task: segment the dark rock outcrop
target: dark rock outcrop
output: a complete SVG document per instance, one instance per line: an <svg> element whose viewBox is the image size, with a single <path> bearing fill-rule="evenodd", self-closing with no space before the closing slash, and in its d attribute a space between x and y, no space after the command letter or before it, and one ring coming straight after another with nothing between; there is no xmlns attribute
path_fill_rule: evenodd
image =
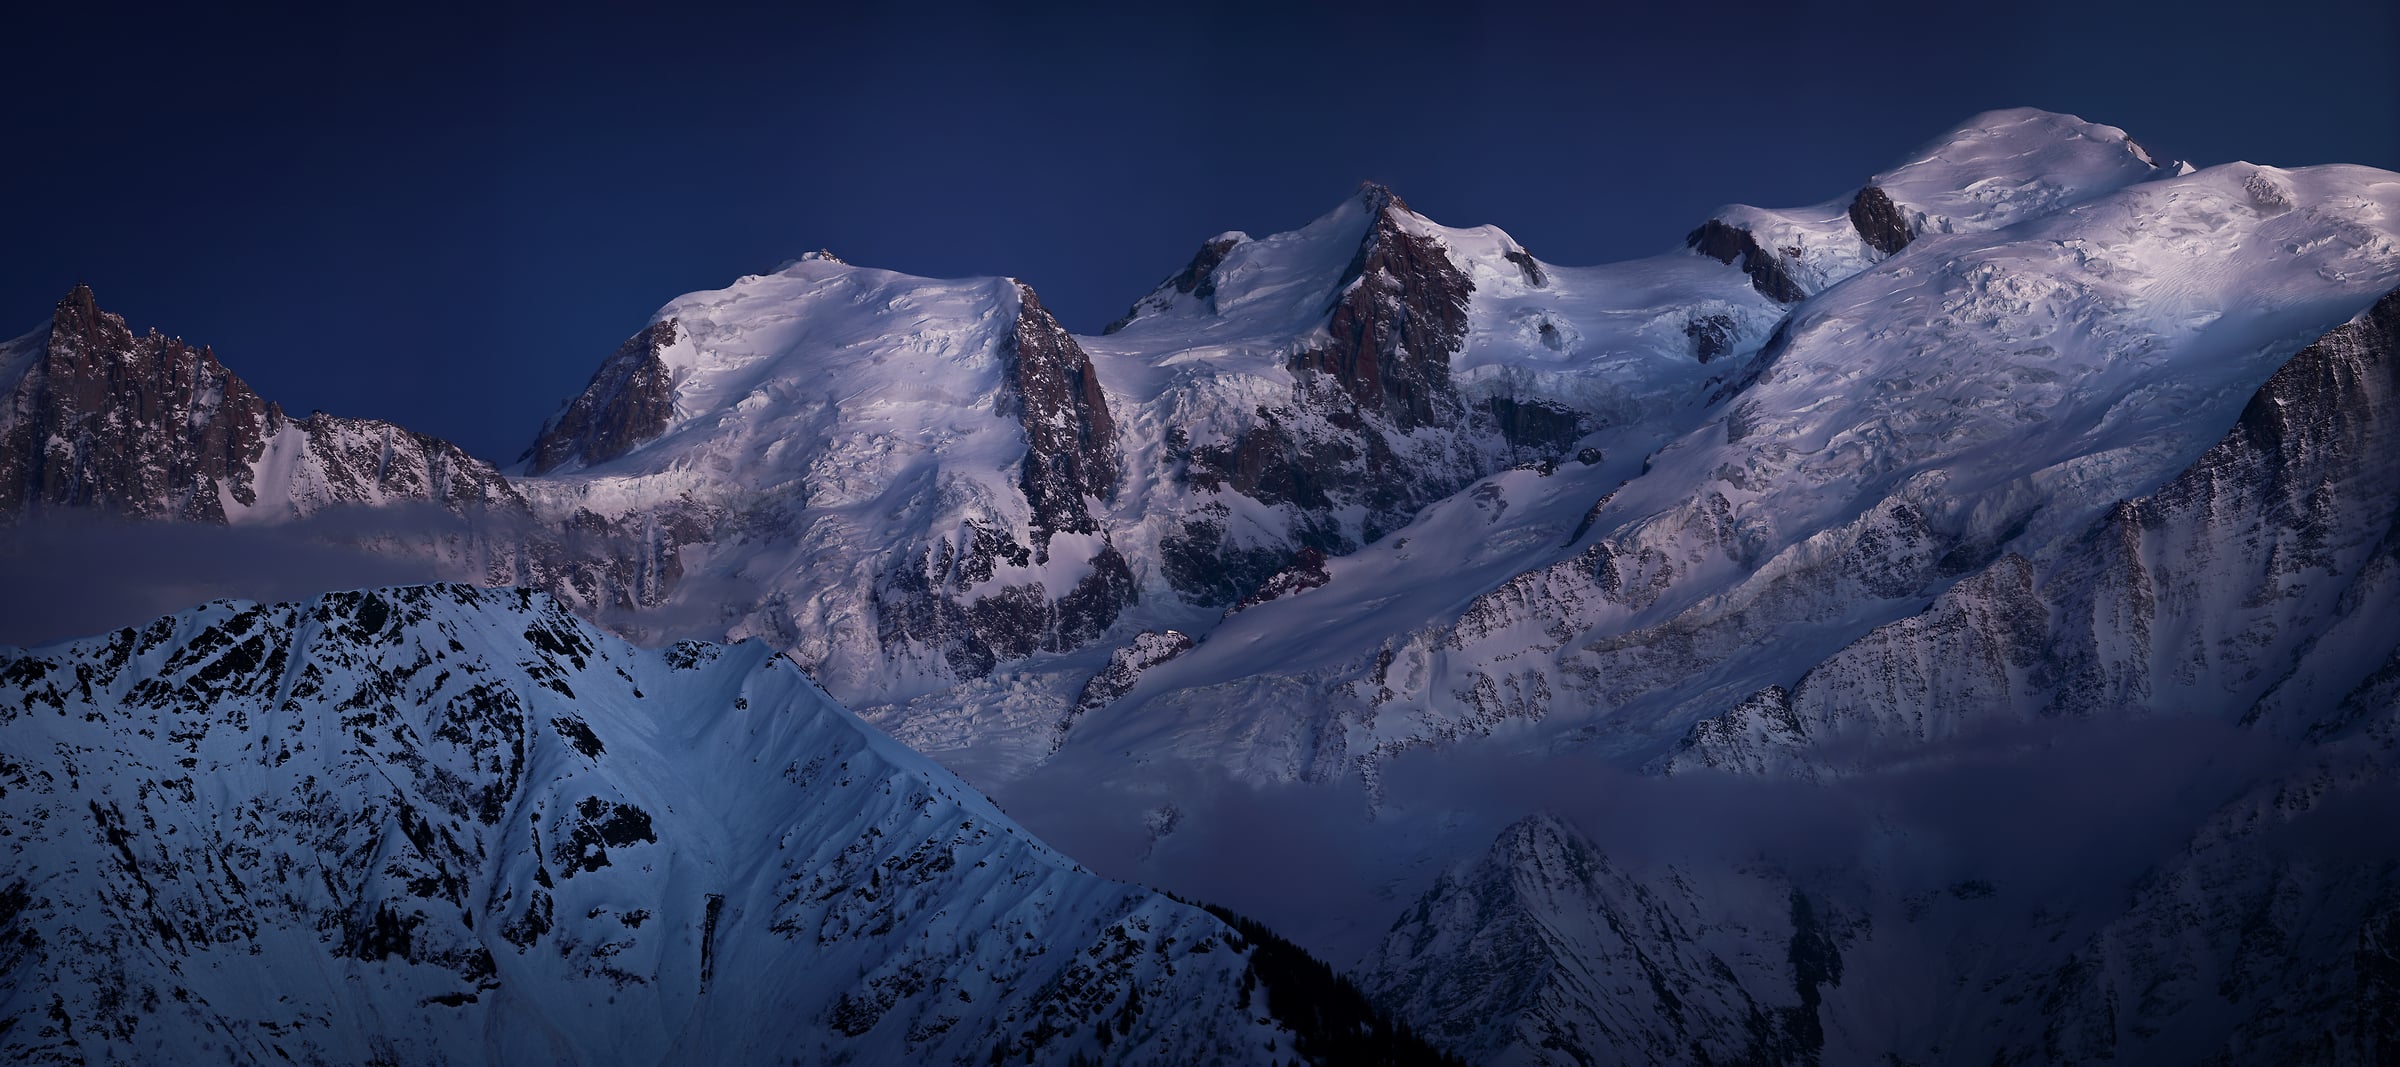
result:
<svg viewBox="0 0 2400 1067"><path fill-rule="evenodd" d="M1342 554L1405 524L1421 507L1528 452L1559 452L1566 414L1506 404L1470 403L1451 378L1452 358L1465 343L1473 283L1437 238L1410 225L1407 204L1389 190L1370 182L1359 193L1367 222L1353 256L1329 290L1323 341L1301 346L1286 358L1294 379L1289 403L1257 406L1254 421L1216 440L1189 446L1171 437L1170 454L1185 483L1201 491L1240 494L1284 513L1280 531L1236 530L1208 506L1196 509L1160 544L1166 575L1180 594L1199 603L1236 603L1280 570L1300 549Z"/></svg>
<svg viewBox="0 0 2400 1067"><path fill-rule="evenodd" d="M1230 537L1227 522L1229 508L1213 502L1184 517L1178 531L1161 541L1160 562L1171 586L1189 600L1203 604L1229 604L1239 600L1278 573L1290 559L1289 552L1275 545L1239 543Z"/></svg>
<svg viewBox="0 0 2400 1067"><path fill-rule="evenodd" d="M1216 285L1215 271L1243 239L1240 235L1228 234L1206 241L1181 271L1162 282L1151 294L1136 302L1126 313L1103 329L1103 335L1114 334L1133 322L1143 311L1164 306L1170 292L1193 296L1212 312L1216 310L1214 300Z"/></svg>
<svg viewBox="0 0 2400 1067"><path fill-rule="evenodd" d="M1897 253L1914 239L1915 234L1902 212L1882 189L1870 184L1860 190L1849 206L1848 215L1854 227L1867 244L1887 256Z"/></svg>
<svg viewBox="0 0 2400 1067"><path fill-rule="evenodd" d="M11 392L0 429L0 517L44 507L78 507L137 517L223 522L226 516L219 488L239 502L254 502L249 465L263 449L270 407L217 360L212 351L153 333L137 337L120 317L98 310L90 288L79 285L57 304L42 350Z"/></svg>
<svg viewBox="0 0 2400 1067"><path fill-rule="evenodd" d="M1180 631L1169 629L1161 631L1146 630L1137 635L1132 642L1113 651L1109 663L1089 679L1079 692L1077 702L1059 722L1058 729L1062 736L1082 714L1108 705L1131 690L1144 671L1173 659L1195 647L1193 639Z"/></svg>
<svg viewBox="0 0 2400 1067"><path fill-rule="evenodd" d="M1491 396L1482 405L1518 460L1538 462L1567 455L1587 430L1587 420L1582 413L1553 402L1541 400L1521 400L1507 396Z"/></svg>
<svg viewBox="0 0 2400 1067"><path fill-rule="evenodd" d="M1760 246L1750 230L1712 219L1687 235L1687 247L1729 265L1737 265L1750 277L1753 287L1763 295L1783 303L1794 303L1807 296L1783 262Z"/></svg>
<svg viewBox="0 0 2400 1067"><path fill-rule="evenodd" d="M1039 301L1031 287L1019 283L1020 312L1013 332L1002 342L1014 415L1023 423L1028 439L1028 451L1022 466L1020 485L1033 512L1037 556L1045 556L1050 532L1092 532L1097 529L1083 498L1112 499L1123 468L1116 432L1101 386L1086 353Z"/></svg>
<svg viewBox="0 0 2400 1067"><path fill-rule="evenodd" d="M1691 343L1694 358L1700 363L1706 364L1731 352L1737 336L1736 325L1731 317L1720 314L1703 316L1696 316L1687 321L1684 332Z"/></svg>
<svg viewBox="0 0 2400 1067"><path fill-rule="evenodd" d="M677 339L677 322L669 319L648 326L622 344L596 372L584 391L546 425L529 453L529 473L540 475L571 464L592 465L619 457L662 433L673 410L673 377L659 353Z"/></svg>
<svg viewBox="0 0 2400 1067"><path fill-rule="evenodd" d="M1547 282L1546 274L1531 254L1522 247L1511 249L1503 254L1503 258L1518 267L1528 285L1538 288L1546 286Z"/></svg>
<svg viewBox="0 0 2400 1067"><path fill-rule="evenodd" d="M1294 372L1321 375L1363 412L1379 414L1399 430L1456 422L1461 413L1448 362L1466 336L1468 301L1475 287L1435 240L1404 231L1394 214L1407 211L1405 202L1389 190L1371 183L1361 193L1373 221L1337 287L1327 326L1330 341L1323 347L1296 353L1289 362Z"/></svg>
<svg viewBox="0 0 2400 1067"><path fill-rule="evenodd" d="M516 492L495 469L445 441L376 420L348 419L317 413L296 421L258 395L210 351L158 333L136 336L121 317L99 309L89 287L78 286L56 305L51 325L0 407L0 520L47 508L70 508L126 517L224 523L228 507L260 505L257 470L270 443L292 428L303 435L289 467L306 469L302 484L275 487L292 498L268 503L303 513L323 506L405 499L427 500L453 510L521 504Z"/></svg>
<svg viewBox="0 0 2400 1067"><path fill-rule="evenodd" d="M884 568L874 595L879 639L888 650L915 644L936 652L959 677L983 677L1003 661L1079 648L1098 637L1139 594L1130 567L1114 546L1105 546L1088 561L1091 569L1070 588L1060 592L1033 580L984 589L1006 567L1024 568L1034 561L1033 551L1006 531L985 524L969 524L970 536L963 549L943 541L924 553L902 552Z"/></svg>
<svg viewBox="0 0 2400 1067"><path fill-rule="evenodd" d="M1296 552L1287 566L1259 585L1256 590L1245 596L1225 613L1227 617L1251 607L1329 584L1331 577L1325 566L1326 555L1314 547L1305 547Z"/></svg>

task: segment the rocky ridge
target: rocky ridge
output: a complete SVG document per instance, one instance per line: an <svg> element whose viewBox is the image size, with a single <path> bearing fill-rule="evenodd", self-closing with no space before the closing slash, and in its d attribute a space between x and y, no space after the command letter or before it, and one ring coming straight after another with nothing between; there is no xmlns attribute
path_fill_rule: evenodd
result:
<svg viewBox="0 0 2400 1067"><path fill-rule="evenodd" d="M99 309L91 289L79 285L58 303L47 328L19 341L20 356L0 420L0 517L12 518L47 508L74 508L135 517L216 523L301 516L327 507L425 501L455 512L521 505L515 490L494 468L445 442L378 420L341 418L318 413L296 420L260 397L208 349L156 333L136 336L119 316Z"/></svg>
<svg viewBox="0 0 2400 1067"><path fill-rule="evenodd" d="M986 1063L989 1055L1193 1062L1272 1062L1279 1035L1242 937L1202 910L1095 876L1038 842L960 780L863 725L760 644L634 649L538 594L451 585L337 593L299 604L219 603L71 645L0 654L0 823L15 859L0 886L9 982L0 987L0 1042L16 1062L82 1062L94 1058L454 1062L494 1057L618 1062L839 1060Z"/></svg>

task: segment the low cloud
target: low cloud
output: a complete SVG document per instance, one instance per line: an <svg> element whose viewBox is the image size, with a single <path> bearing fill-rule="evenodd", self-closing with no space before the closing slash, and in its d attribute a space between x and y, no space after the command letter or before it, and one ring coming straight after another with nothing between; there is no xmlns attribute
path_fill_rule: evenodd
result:
<svg viewBox="0 0 2400 1067"><path fill-rule="evenodd" d="M1820 784L1716 773L1662 777L1625 770L1611 755L1583 752L1530 754L1508 741L1489 739L1406 753L1384 763L1379 806L1357 782L1247 785L1205 766L1167 761L1144 767L1140 781L1110 787L1096 768L1048 767L996 791L1012 813L1043 837L1100 872L1250 913L1340 965L1356 961L1441 874L1483 857L1503 827L1534 812L1554 813L1579 829L1616 866L1641 877L1671 864L1689 870L1771 869L1855 901L1895 901L1975 881L1993 883L2015 904L2098 921L2113 916L2140 877L2176 859L2214 812L2261 785L2295 773L2320 754L2211 717L2183 716L2013 724L1951 741L1901 744L1881 753L1854 753L1869 772ZM2352 858L2379 808L2369 802L2339 805L2285 835L2286 847L2333 859ZM1154 843L1150 823L1164 796L1174 797L1175 829Z"/></svg>
<svg viewBox="0 0 2400 1067"><path fill-rule="evenodd" d="M445 578L431 559L406 557L354 547L364 538L426 539L467 533L465 522L435 509L384 508L369 516L338 510L304 520L268 525L228 527L171 522L141 522L73 514L26 519L0 533L0 640L0 644L30 647L68 640L136 624L222 597L273 602L304 599L329 590L428 582Z"/></svg>

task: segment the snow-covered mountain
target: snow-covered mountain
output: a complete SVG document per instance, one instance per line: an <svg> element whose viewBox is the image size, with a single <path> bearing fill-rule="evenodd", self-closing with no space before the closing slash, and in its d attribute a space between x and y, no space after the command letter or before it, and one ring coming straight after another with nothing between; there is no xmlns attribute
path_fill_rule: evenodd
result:
<svg viewBox="0 0 2400 1067"><path fill-rule="evenodd" d="M539 585L634 642L757 637L861 716L977 783L1087 863L1174 889L1218 888L1356 970L1371 993L1456 1050L1500 1062L2374 1058L2389 1044L2392 856L2341 853L2328 827L2387 803L2399 476L2386 427L2400 283L2400 176L2363 167L2162 166L2121 130L2043 111L1979 114L1843 194L1803 209L1722 208L1665 255L1590 268L1546 263L1499 229L1444 227L1375 185L1295 232L1217 235L1099 336L1071 335L1013 278L920 279L815 255L661 307L503 475L418 438L377 452L313 444L208 357L83 310L0 350L0 464L18 513L81 507L215 522L310 514L328 501L426 500L476 520L433 552L466 581ZM2163 799L2113 819L2041 823L2061 845L1976 861L1960 840L2018 824L1942 775L2149 781ZM1226 879L1264 839L1274 875ZM1768 812L1817 820L1786 835L1754 834Z"/></svg>
<svg viewBox="0 0 2400 1067"><path fill-rule="evenodd" d="M2060 211L2164 174L2189 174L2188 164L2161 165L2120 129L2032 108L1983 113L1921 148L1908 161L1871 177L1866 185L1845 197L1804 208L1776 210L1737 204L1722 210L1689 235L1686 243L1696 251L1742 269L1760 293L1787 304L1811 296L1902 250L1920 235L1987 232Z"/></svg>
<svg viewBox="0 0 2400 1067"><path fill-rule="evenodd" d="M1544 265L1500 230L1441 228L1372 185L1305 229L1264 238L1223 235L1102 338L1069 336L1023 284L1004 279L934 281L849 265L823 252L664 307L542 432L512 482L548 524L625 530L712 602L635 594L678 618L697 610L733 636L762 636L788 651L835 694L914 745L1016 772L1048 752L1053 729L1115 647L1145 631L1206 632L1221 617L1306 585L1314 561L1355 551L1478 478L1513 466L1590 468L1586 482L1629 474L1680 412L1727 385L1782 313L1738 272L1686 252L1613 268ZM630 632L661 637L638 612L613 621Z"/></svg>
<svg viewBox="0 0 2400 1067"><path fill-rule="evenodd" d="M1841 984L1838 919L1817 914L1818 905L1769 870L1665 871L1655 886L1617 867L1569 824L1544 812L1506 827L1487 855L1444 877L1400 917L1364 970L1363 980L1403 1017L1420 1020L1429 1036L1485 1064L1579 1062L1602 1056L1620 1062L1806 1062L1823 1051L1825 1040L1819 1010L1825 988Z"/></svg>
<svg viewBox="0 0 2400 1067"><path fill-rule="evenodd" d="M1968 574L1921 612L1880 627L1805 671L1795 688L1770 687L1694 727L1665 767L1682 776L1723 770L1768 780L1836 784L1863 807L1853 831L1875 840L1850 878L1770 863L1666 864L1635 878L1556 818L1512 826L1480 864L1446 876L1407 913L1366 965L1366 983L1392 1007L1463 1051L1524 1063L1580 1063L1566 1048L1757 1057L1788 1063L1801 1051L1838 1060L2381 1062L2400 1044L2391 932L2400 920L2400 854L2389 836L2400 750L2400 530L2400 291L2291 357L2246 403L2236 424L2192 465L2152 494L2116 504L2042 563L2013 552ZM2163 795L2116 791L2125 823L2161 822L2173 836L2133 855L2137 879L2077 872L2082 909L2024 888L2044 861L1988 860L1979 875L1930 886L1914 866L1926 829L1878 788L1889 779L1997 758L2034 771L2073 760L2048 750L2082 736L2044 726L2109 720L2136 731L2100 764L2153 758L2174 765L2177 733L2195 721L2223 735L2208 758L2245 769L2229 783L2180 767ZM1850 915L1838 934L1812 934L1798 920L1805 913ZM2069 826L2044 844L2072 855L2079 833ZM2066 771L2044 787L2081 793ZM1805 1021L1767 1009L1801 1003ZM1768 1045L1723 1047L1729 1034Z"/></svg>
<svg viewBox="0 0 2400 1067"><path fill-rule="evenodd" d="M1081 726L1053 762L1079 750L1185 759L1228 736L1273 738L1234 757L1240 774L1265 780L1367 774L1388 754L1524 723L1542 746L1603 747L1636 764L1666 756L1692 724L1772 685L1791 685L1808 666L1879 625L1912 615L1954 582L2009 552L2044 560L2116 501L2154 489L2199 455L2284 360L2400 282L2400 187L2388 173L2344 166L2285 171L2233 164L2181 176L2165 174L1992 231L1921 235L1892 257L1796 305L1735 379L1712 387L1684 362L1685 403L1617 432L1632 443L1598 464L1501 471L1424 510L1390 537L1329 563L1321 587L1240 612ZM1921 154L1931 161L1962 140L1974 165L1990 160L1994 133L2053 135L2054 127L2006 113L1982 118ZM2041 181L1979 178L1962 165L1955 185L2045 189ZM2127 143L2099 128L2068 147ZM2050 159L2029 145L2008 159Z"/></svg>
<svg viewBox="0 0 2400 1067"><path fill-rule="evenodd" d="M1089 873L1029 834L961 780L862 724L761 643L635 649L532 592L443 585L328 594L305 604L214 603L134 629L37 651L0 650L0 834L11 858L0 878L0 1042L13 1062L933 1062L1287 1062L1295 1047L1254 962L1254 943L1201 909Z"/></svg>
<svg viewBox="0 0 2400 1067"><path fill-rule="evenodd" d="M519 486L550 517L590 514L619 526L662 529L668 539L706 543L691 554L707 577L755 591L732 630L767 635L847 699L921 690L944 679L987 675L998 662L1081 647L1105 632L1136 593L1126 562L1092 512L1117 490L1122 460L1110 412L1085 353L1025 286L1005 279L936 281L858 267L818 253L770 274L676 301L613 357L536 443Z"/></svg>
<svg viewBox="0 0 2400 1067"><path fill-rule="evenodd" d="M2160 173L2120 130L2022 110L1980 116L1845 198L1808 210L1725 209L1693 235L1696 250L1590 269L1543 263L1498 228L1444 228L1375 185L1303 229L1262 238L1223 233L1097 339L1068 335L1023 284L1003 279L932 281L847 265L825 253L665 306L542 431L514 479L444 460L414 478L407 450L377 450L367 492L344 448L301 446L245 430L250 394L227 417L187 418L193 450L225 460L163 464L137 515L236 500L227 516L305 514L328 502L480 492L508 529L436 550L463 580L540 584L636 636L669 637L637 609L701 623L702 636L761 636L790 653L834 693L912 743L1021 771L1050 747L1018 742L1057 722L1117 644L1171 627L1205 640L1231 612L1285 622L1270 644L1354 675L1317 696L1341 705L1388 687L1355 676L1360 657L1412 667L1426 633L1486 616L1467 602L1562 554L1543 543L1658 500L1592 506L1622 483L1672 496L1694 473L1644 477L1662 448L1707 422L1795 342L1786 304L1908 247L2068 211ZM1317 585L1318 559L1410 572L1426 550L1461 562L1438 580L1367 578L1337 584L1388 587L1412 602L1326 640L1319 611L1258 610L1270 598ZM1526 680L1470 669L1423 695L1396 690L1407 736L1487 729ZM23 375L11 454L32 486L79 467L31 443L76 438L49 425L39 372ZM1353 737L1338 756L1295 758L1330 774L1382 745ZM1776 258L1777 284L1761 282L1764 259L1721 254L1726 239ZM1201 654L1178 670L1197 675L1220 656Z"/></svg>
<svg viewBox="0 0 2400 1067"><path fill-rule="evenodd" d="M1706 767L1805 777L1842 774L1852 761L1899 744L1944 740L2000 721L2219 713L2282 735L2309 736L2334 728L2324 717L2345 704L2400 647L2389 612L2400 592L2390 568L2400 531L2400 426L2400 291L2291 357L2249 400L2231 430L2173 480L2144 496L2116 502L2043 564L2013 552L1955 583L1923 611L1878 628L1807 671L1791 689L1766 688L1723 715L1698 723L1666 766L1678 770Z"/></svg>

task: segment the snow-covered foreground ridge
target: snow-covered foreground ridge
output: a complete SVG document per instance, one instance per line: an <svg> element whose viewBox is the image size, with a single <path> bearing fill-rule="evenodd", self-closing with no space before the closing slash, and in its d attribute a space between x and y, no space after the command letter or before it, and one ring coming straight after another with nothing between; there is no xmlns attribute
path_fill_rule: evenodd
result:
<svg viewBox="0 0 2400 1067"><path fill-rule="evenodd" d="M328 594L303 604L214 603L122 632L38 650L0 649L0 1042L12 1063L182 1062L987 1063L991 1056L1174 1063L1288 1061L1292 1038L1271 1018L1247 941L1204 911L1090 873L1035 839L958 778L864 725L759 643L638 649L582 623L544 594L443 585Z"/></svg>

